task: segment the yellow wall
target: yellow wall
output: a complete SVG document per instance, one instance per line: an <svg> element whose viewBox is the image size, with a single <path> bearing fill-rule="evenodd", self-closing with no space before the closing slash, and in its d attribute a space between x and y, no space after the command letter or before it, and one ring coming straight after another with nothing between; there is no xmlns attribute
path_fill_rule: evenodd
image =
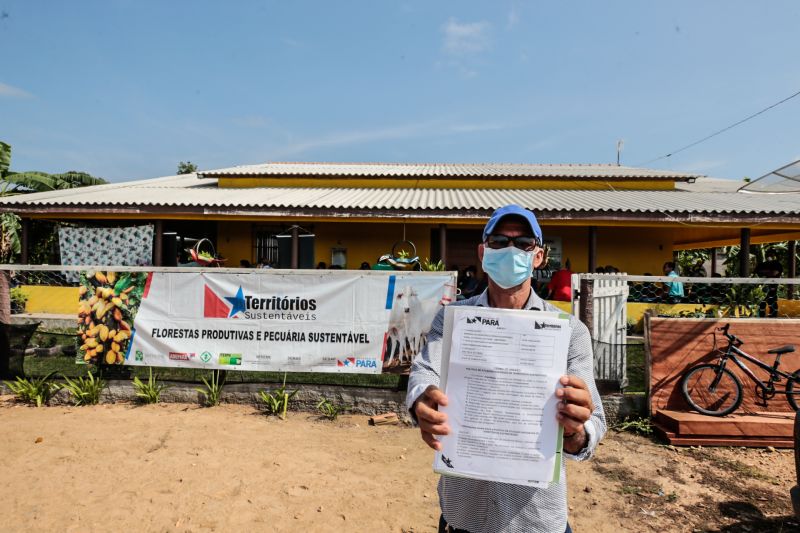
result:
<svg viewBox="0 0 800 533"><path fill-rule="evenodd" d="M363 260L372 264L376 262L379 256L390 252L393 244L403 239L403 223L366 223L346 222L338 223L323 222L312 225L315 236L315 262L323 261L330 266L332 248L347 248L347 269L357 269ZM238 267L242 258L254 263L258 260L254 256L252 222L220 222L218 226L217 252L228 260L224 266L234 268ZM405 224L405 237L414 243L421 260L430 257L430 231L434 226L426 224Z"/></svg>
<svg viewBox="0 0 800 533"><path fill-rule="evenodd" d="M395 242L403 240L404 231L402 223L364 223L360 224L350 223L315 224L314 228L315 238L315 254L317 262L323 261L330 265L332 248L347 248L347 269L358 269L361 262L365 261L373 265L380 256L391 252L392 246ZM420 261L430 257L430 231L433 226L416 224L405 224L405 233L406 239L412 241L416 247Z"/></svg>
<svg viewBox="0 0 800 533"><path fill-rule="evenodd" d="M373 222L319 222L312 225L315 236L315 262L323 261L330 265L332 248L347 248L347 268L357 269L363 260L373 264L380 255L390 252L393 244L403 239L404 224L406 238L416 244L418 256L422 259L431 257L431 229L438 229L438 225L432 224ZM660 276L663 263L672 259L672 243L673 228L644 227L610 227L602 226L597 228L597 266L613 265L623 272L640 275L646 272ZM228 260L225 266L238 268L241 258L255 264L252 222L218 222L217 251ZM549 237L561 237L564 260L570 259L573 272L586 272L588 265L588 228L569 226L543 225L543 233ZM477 229L483 225L473 225Z"/></svg>
<svg viewBox="0 0 800 533"><path fill-rule="evenodd" d="M43 313L73 315L77 318L79 297L78 287L64 287L32 286L24 285L20 287L28 297L25 310L28 313Z"/></svg>
<svg viewBox="0 0 800 533"><path fill-rule="evenodd" d="M217 251L221 256L226 258L227 262L224 266L230 268L238 268L240 265L240 260L244 259L252 263L256 261L254 257L252 224L249 222L218 222Z"/></svg>
<svg viewBox="0 0 800 533"><path fill-rule="evenodd" d="M637 181L629 180L606 181L602 180L577 180L565 179L559 180L519 179L473 179L451 178L421 179L358 178L338 177L321 178L285 177L239 177L235 178L218 178L218 188L290 187L297 188L383 188L400 189L405 188L428 189L507 189L610 190L674 190L674 182L670 180Z"/></svg>
<svg viewBox="0 0 800 533"><path fill-rule="evenodd" d="M646 272L661 276L663 263L672 260L672 228L639 228L623 227L597 227L597 266L611 265L626 273L640 275ZM542 229L545 237L561 237L563 251L562 260L570 259L572 271L577 273L588 272L588 228L556 226L545 225Z"/></svg>

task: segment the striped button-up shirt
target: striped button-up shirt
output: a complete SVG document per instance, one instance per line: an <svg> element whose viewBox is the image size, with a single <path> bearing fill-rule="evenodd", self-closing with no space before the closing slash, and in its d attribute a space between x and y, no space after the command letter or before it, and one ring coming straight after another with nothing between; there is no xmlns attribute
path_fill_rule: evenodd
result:
<svg viewBox="0 0 800 533"><path fill-rule="evenodd" d="M440 478L438 489L442 513L449 525L475 533L517 532L561 533L565 531L567 520L566 471L562 461L560 481L544 489L496 482L444 476ZM571 315L569 320L572 330L567 361L567 373L581 378L586 382L591 393L594 411L584 426L589 442L577 455L563 454L568 458L583 460L590 458L607 428L601 400L593 378L593 357L591 336L585 325ZM444 312L440 310L432 324L427 344L412 365L406 402L411 408L412 418L414 403L429 385L439 386ZM524 309L561 312L558 308L544 301L532 291ZM488 291L451 305L489 306Z"/></svg>

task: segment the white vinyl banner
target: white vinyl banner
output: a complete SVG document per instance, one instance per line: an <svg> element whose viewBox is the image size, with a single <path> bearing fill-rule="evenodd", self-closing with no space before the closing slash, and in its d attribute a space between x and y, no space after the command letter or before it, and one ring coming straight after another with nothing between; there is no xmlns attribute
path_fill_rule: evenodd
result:
<svg viewBox="0 0 800 533"><path fill-rule="evenodd" d="M182 367L232 370L381 373L385 358L414 356L424 345L426 334L437 311L455 299L455 273L437 272L379 272L258 270L253 273L178 273L156 272L149 275L133 325L124 363L129 365Z"/></svg>

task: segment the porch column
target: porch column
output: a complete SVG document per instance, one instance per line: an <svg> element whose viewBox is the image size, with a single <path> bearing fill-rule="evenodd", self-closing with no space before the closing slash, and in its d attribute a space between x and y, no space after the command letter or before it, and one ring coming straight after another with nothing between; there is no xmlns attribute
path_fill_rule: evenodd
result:
<svg viewBox="0 0 800 533"><path fill-rule="evenodd" d="M740 269L739 267L741 277L750 277L750 263L749 259L750 245L750 239L751 233L749 228L741 228L740 248L739 261Z"/></svg>
<svg viewBox="0 0 800 533"><path fill-rule="evenodd" d="M440 259L444 265L447 265L446 241L447 231L447 224L439 224L439 241L440 255Z"/></svg>
<svg viewBox="0 0 800 533"><path fill-rule="evenodd" d="M21 240L20 244L21 250L19 261L20 264L29 264L29 252L28 254L29 244L30 219L24 218L21 221Z"/></svg>
<svg viewBox="0 0 800 533"><path fill-rule="evenodd" d="M291 232L292 245L291 250L291 269L299 269L299 229L296 225L292 227Z"/></svg>
<svg viewBox="0 0 800 533"><path fill-rule="evenodd" d="M711 248L709 251L709 255L711 260L710 263L710 276L713 277L717 272L717 248Z"/></svg>
<svg viewBox="0 0 800 533"><path fill-rule="evenodd" d="M156 220L154 225L153 264L155 266L163 266L163 221L159 220Z"/></svg>
<svg viewBox="0 0 800 533"><path fill-rule="evenodd" d="M791 240L788 244L788 278L794 278L797 276L796 253L796 247L797 241ZM788 299L794 299L794 295L795 285L790 285L787 287Z"/></svg>
<svg viewBox="0 0 800 533"><path fill-rule="evenodd" d="M590 226L588 236L588 273L594 273L597 267L597 226Z"/></svg>

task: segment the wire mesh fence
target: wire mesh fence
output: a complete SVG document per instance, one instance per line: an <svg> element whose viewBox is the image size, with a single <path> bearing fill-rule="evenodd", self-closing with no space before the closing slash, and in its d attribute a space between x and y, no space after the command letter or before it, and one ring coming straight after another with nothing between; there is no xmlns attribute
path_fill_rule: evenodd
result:
<svg viewBox="0 0 800 533"><path fill-rule="evenodd" d="M662 276L631 276L624 274L580 274L573 277L573 288L576 295L572 309L589 327L593 338L595 377L598 381L615 383L619 388L629 391L644 391L644 314L663 317L724 319L729 318L768 319L800 318L800 279L770 278L734 278Z"/></svg>
<svg viewBox="0 0 800 533"><path fill-rule="evenodd" d="M609 313L624 313L621 325L626 335L610 337L604 334L602 327L620 328L619 321L601 317L594 320L600 331L593 331L595 355L595 375L598 379L617 380L625 390L644 390L644 348L640 339L643 334L643 317L646 312L659 316L717 318L721 317L776 318L800 317L800 279L723 278L659 276L597 275L579 275L585 281L603 279L606 286L612 277L627 288L618 292L623 304L602 307ZM30 266L1 265L0 274L6 274L12 314L10 324L4 333L11 341L10 367L31 376L40 376L52 372L72 377L86 374L87 366L76 363L78 282L76 274L82 270L113 268L120 272L208 272L258 275L264 272L256 269ZM397 388L405 385L405 377L390 374L370 375L348 374L288 373L286 382ZM165 379L198 383L211 372L206 369L159 368L158 373ZM277 382L284 377L274 372L229 372L229 382ZM128 367L127 377L146 375L147 367ZM31 326L26 324L37 324L36 329L28 334Z"/></svg>

